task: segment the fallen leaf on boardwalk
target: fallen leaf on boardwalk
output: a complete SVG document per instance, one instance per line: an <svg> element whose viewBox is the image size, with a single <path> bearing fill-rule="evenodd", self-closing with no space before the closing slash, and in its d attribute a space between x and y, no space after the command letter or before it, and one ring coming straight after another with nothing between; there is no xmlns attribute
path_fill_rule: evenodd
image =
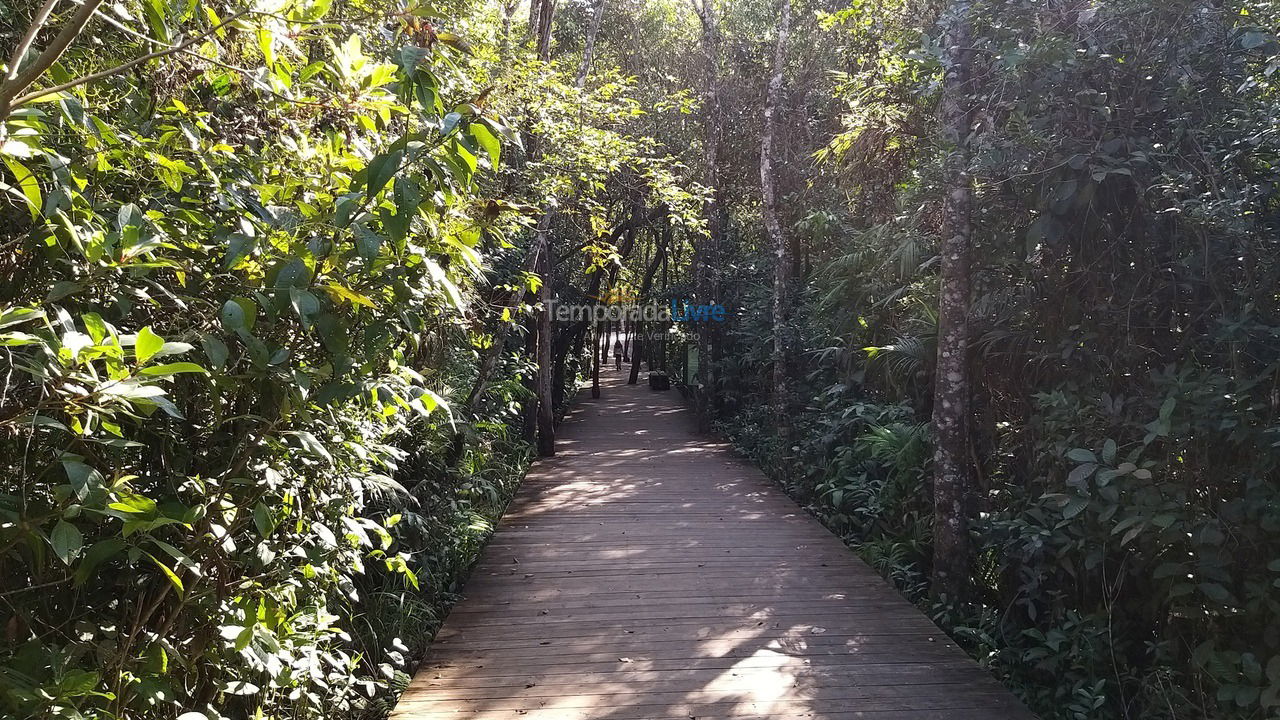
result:
<svg viewBox="0 0 1280 720"><path fill-rule="evenodd" d="M620 656L619 661L624 663L628 663L632 662L632 659L627 657L621 657Z"/></svg>
<svg viewBox="0 0 1280 720"><path fill-rule="evenodd" d="M811 634L821 634L827 632L827 629L822 627L815 627L810 630Z"/></svg>

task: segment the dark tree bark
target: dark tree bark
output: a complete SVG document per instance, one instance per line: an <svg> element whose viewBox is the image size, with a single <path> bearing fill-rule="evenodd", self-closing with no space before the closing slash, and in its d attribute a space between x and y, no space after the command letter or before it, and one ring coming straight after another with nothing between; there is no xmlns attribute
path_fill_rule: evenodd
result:
<svg viewBox="0 0 1280 720"><path fill-rule="evenodd" d="M592 389L591 394L593 399L597 399L601 396L600 387L600 358L599 347L601 339L600 325L597 322L592 329L593 344L592 359Z"/></svg>
<svg viewBox="0 0 1280 720"><path fill-rule="evenodd" d="M791 292L789 278L791 266L787 240L782 224L778 196L775 160L778 112L782 97L791 14L791 0L782 0L774 52L774 68L768 84L764 109L764 125L761 143L760 168L763 221L775 254L773 305L774 346L772 356L772 381L773 403L779 430L785 435L789 407L791 403L788 385L792 347L790 320Z"/></svg>
<svg viewBox="0 0 1280 720"><path fill-rule="evenodd" d="M695 251L695 288L709 289L708 298L698 297L700 302L710 302L717 298L719 280L717 270L725 222L725 207L722 184L719 175L719 162L721 135L721 95L719 65L720 53L720 31L713 0L690 0L701 24L701 43L705 70L704 105L705 146L704 151L704 171L706 185L713 191L708 212L708 236ZM698 363L696 383L700 386L695 398L700 429L709 432L711 424L711 393L714 385L713 360L715 341L713 323L700 323L697 330L698 346Z"/></svg>
<svg viewBox="0 0 1280 720"><path fill-rule="evenodd" d="M648 298L655 277L665 251L664 241L660 239L660 244L646 270L639 293L640 301ZM640 337L637 333L628 384L637 384L641 364L648 349L642 343ZM644 325L638 322L632 331L641 333Z"/></svg>
<svg viewBox="0 0 1280 720"><path fill-rule="evenodd" d="M575 82L576 88L581 89L585 86L594 54L596 40L602 20L606 0L595 0L591 20L585 38L583 55Z"/></svg>
<svg viewBox="0 0 1280 720"><path fill-rule="evenodd" d="M967 96L972 58L968 0L960 0L951 7L946 52L946 67L940 109L944 145L947 155L945 160L937 359L932 417L936 441L934 464L934 510L933 593L957 599L965 595L971 552L968 534L968 510L972 484L968 459L969 380L968 361L968 316L970 296L971 180L969 169L970 100Z"/></svg>
<svg viewBox="0 0 1280 720"><path fill-rule="evenodd" d="M638 323L633 327L633 331L636 335L627 384L632 385L637 385L641 364L644 360L646 349L641 336L643 332L643 323Z"/></svg>
<svg viewBox="0 0 1280 720"><path fill-rule="evenodd" d="M537 348L536 353L538 370L536 387L537 399L537 445L539 455L545 457L555 455L555 438L553 394L552 331L551 313L552 289L549 230L540 222L536 242L540 249L542 282L539 289L540 308L537 317Z"/></svg>
<svg viewBox="0 0 1280 720"><path fill-rule="evenodd" d="M551 56L551 45L553 20L557 7L557 0L541 0L542 7L539 19L538 46L538 55L544 61L548 61Z"/></svg>

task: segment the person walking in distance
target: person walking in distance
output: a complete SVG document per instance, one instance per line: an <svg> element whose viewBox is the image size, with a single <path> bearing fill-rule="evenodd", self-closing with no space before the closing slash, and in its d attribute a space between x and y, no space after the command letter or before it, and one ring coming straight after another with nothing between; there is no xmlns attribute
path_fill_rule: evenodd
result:
<svg viewBox="0 0 1280 720"><path fill-rule="evenodd" d="M623 345L620 339L617 339L613 347L613 353L615 361L615 367L618 371L622 369L622 365Z"/></svg>

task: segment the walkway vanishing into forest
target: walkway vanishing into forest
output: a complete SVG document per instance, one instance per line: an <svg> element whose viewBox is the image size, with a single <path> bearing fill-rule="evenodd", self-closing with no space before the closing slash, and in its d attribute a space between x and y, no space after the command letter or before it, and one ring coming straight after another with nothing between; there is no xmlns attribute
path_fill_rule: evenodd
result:
<svg viewBox="0 0 1280 720"><path fill-rule="evenodd" d="M700 437L678 393L625 385L625 372L608 371L600 400L580 399L563 427L558 456L536 463L464 589L466 598L453 609L424 664L392 716L393 720L479 719L568 720L746 719L1021 720L1034 717L1002 686L953 645L942 632L752 466L733 455L725 445Z"/></svg>

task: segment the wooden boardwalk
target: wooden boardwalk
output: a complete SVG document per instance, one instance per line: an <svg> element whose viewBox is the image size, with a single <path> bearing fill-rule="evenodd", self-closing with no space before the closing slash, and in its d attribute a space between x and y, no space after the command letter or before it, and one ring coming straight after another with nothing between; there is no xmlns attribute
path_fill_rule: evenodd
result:
<svg viewBox="0 0 1280 720"><path fill-rule="evenodd" d="M1008 691L948 641L948 637L761 474L722 445L699 436L679 394L623 385L622 373L609 370L601 400L581 399L563 427L558 457L536 463L464 589L466 596L450 613L428 657L391 717L395 720L606 720L709 719L1028 720L1034 718Z"/></svg>

